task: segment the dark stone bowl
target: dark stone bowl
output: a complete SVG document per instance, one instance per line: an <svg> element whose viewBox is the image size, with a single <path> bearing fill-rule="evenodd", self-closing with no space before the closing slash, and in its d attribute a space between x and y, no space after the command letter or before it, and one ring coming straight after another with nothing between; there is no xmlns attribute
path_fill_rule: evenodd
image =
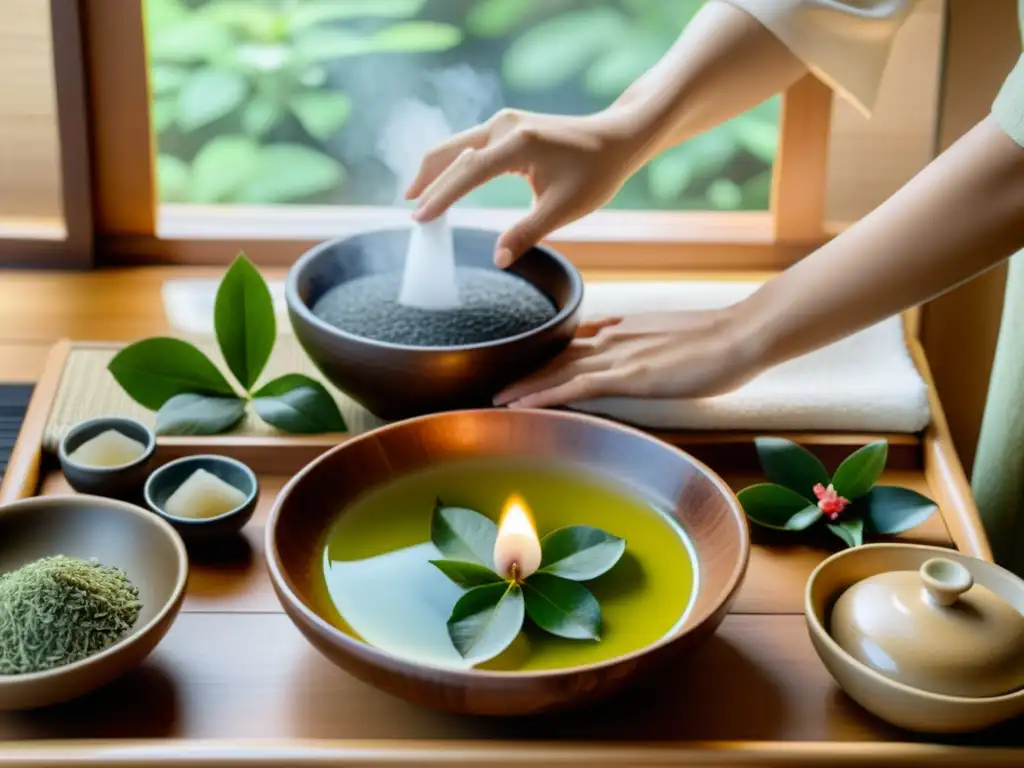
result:
<svg viewBox="0 0 1024 768"><path fill-rule="evenodd" d="M317 318L310 310L324 293L341 283L367 275L402 271L411 229L378 230L324 243L306 252L288 272L285 293L290 319L297 339L319 370L329 381L375 415L385 420L398 420L428 413L490 406L497 392L547 363L570 343L578 326L583 290L582 276L564 256L548 248L537 245L507 270L527 280L552 300L558 311L549 322L522 334L485 343L445 347L425 347L382 342L347 333ZM497 233L456 227L453 231L456 265L498 270L492 262Z"/></svg>

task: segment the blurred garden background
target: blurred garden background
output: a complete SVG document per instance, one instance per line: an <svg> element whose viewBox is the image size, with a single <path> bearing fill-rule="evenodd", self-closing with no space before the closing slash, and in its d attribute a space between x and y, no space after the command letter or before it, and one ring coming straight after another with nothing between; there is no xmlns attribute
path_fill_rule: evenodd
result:
<svg viewBox="0 0 1024 768"><path fill-rule="evenodd" d="M394 205L400 181L380 156L379 140L395 105L410 97L442 109L453 131L466 128L505 106L567 114L585 114L604 108L670 47L704 0L146 0L153 127L158 139L158 176L161 201L198 203ZM778 144L778 97L660 156L630 180L609 207L622 209L709 210L762 210L768 207L771 167ZM503 176L473 193L463 204L493 207L524 207L530 203L530 190L523 179Z"/></svg>

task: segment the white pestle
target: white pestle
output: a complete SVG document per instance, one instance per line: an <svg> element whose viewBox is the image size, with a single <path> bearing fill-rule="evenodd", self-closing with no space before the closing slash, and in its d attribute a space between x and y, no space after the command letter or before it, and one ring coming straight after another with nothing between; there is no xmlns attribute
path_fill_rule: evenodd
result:
<svg viewBox="0 0 1024 768"><path fill-rule="evenodd" d="M442 310L456 308L460 303L456 279L453 236L444 214L433 221L414 224L411 232L399 297L399 304L430 310Z"/></svg>

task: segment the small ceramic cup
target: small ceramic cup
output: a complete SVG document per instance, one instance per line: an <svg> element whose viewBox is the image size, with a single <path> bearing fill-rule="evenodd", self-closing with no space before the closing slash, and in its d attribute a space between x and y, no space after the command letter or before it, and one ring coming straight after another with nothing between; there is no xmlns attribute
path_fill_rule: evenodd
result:
<svg viewBox="0 0 1024 768"><path fill-rule="evenodd" d="M260 488L256 474L242 462L221 455L194 455L175 460L156 469L146 481L144 491L145 501L149 508L168 522L185 538L193 540L215 538L234 534L241 530L252 517L259 499ZM205 470L241 491L247 497L241 505L220 515L209 518L186 518L170 515L164 510L164 505L177 488L199 469Z"/></svg>
<svg viewBox="0 0 1024 768"><path fill-rule="evenodd" d="M146 479L148 468L156 447L155 433L143 424L133 419L121 417L99 417L78 423L69 430L59 444L58 453L62 471L71 487L80 493L135 501L141 492ZM126 436L142 443L145 447L144 452L132 462L112 467L99 467L80 464L70 458L71 454L85 442L110 429L114 429Z"/></svg>

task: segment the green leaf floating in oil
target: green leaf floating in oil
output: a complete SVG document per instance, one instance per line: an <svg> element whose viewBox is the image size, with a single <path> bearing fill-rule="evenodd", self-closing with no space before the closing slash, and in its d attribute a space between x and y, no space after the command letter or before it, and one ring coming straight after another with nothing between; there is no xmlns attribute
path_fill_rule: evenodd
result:
<svg viewBox="0 0 1024 768"><path fill-rule="evenodd" d="M592 526L577 525L556 530L545 536L541 543L542 551L541 572L576 581L589 581L607 572L618 562L625 550L626 542L622 539Z"/></svg>
<svg viewBox="0 0 1024 768"><path fill-rule="evenodd" d="M602 619L599 602L587 588L577 582L595 579L609 571L625 553L625 540L592 526L582 525L566 526L551 532L540 542L542 550L541 568L522 581L506 579L493 571L493 553L501 530L489 518L473 510L446 506L437 500L431 519L431 541L440 551L454 559L430 561L454 583L468 590L454 606L447 625L452 644L463 657L494 658L510 645L521 630L525 612L537 627L558 637L580 640L600 640Z"/></svg>
<svg viewBox="0 0 1024 768"><path fill-rule="evenodd" d="M474 562L489 569L493 568L493 553L498 531L497 525L487 517L473 510L443 505L442 500L437 500L431 520L430 535L431 541L446 558Z"/></svg>
<svg viewBox="0 0 1024 768"><path fill-rule="evenodd" d="M574 467L553 466L527 459L480 459L459 461L419 471L376 490L346 507L327 535L319 568L324 576L315 597L323 616L343 631L387 653L427 666L449 669L538 670L563 669L612 659L656 641L675 626L693 599L694 563L685 534L668 515L606 479ZM523 602L522 622L506 649L494 657L497 631L469 644L465 622L495 607L510 583L489 568L498 531L497 517L513 495L528 501L542 541L558 530L570 541L585 542L587 557L606 551L601 563L575 575L584 576L609 566L623 539L629 543L612 568L585 584L538 570L519 585ZM480 587L491 602L481 600L452 622L469 657L458 651L449 629L454 607L469 592Z"/></svg>
<svg viewBox="0 0 1024 768"><path fill-rule="evenodd" d="M453 582L461 587L469 589L475 587L504 581L501 576L488 568L473 562L440 559L429 561Z"/></svg>
<svg viewBox="0 0 1024 768"><path fill-rule="evenodd" d="M601 614L599 602L584 585L568 579L542 572L538 572L530 577L523 586L527 614L538 627L557 636L570 639L601 640Z"/></svg>
<svg viewBox="0 0 1024 768"><path fill-rule="evenodd" d="M473 656L483 661L489 660L499 655L514 641L521 629L525 614L523 592L520 586L502 581L473 588L466 592L455 605L448 622L448 630L454 646L463 657Z"/></svg>

